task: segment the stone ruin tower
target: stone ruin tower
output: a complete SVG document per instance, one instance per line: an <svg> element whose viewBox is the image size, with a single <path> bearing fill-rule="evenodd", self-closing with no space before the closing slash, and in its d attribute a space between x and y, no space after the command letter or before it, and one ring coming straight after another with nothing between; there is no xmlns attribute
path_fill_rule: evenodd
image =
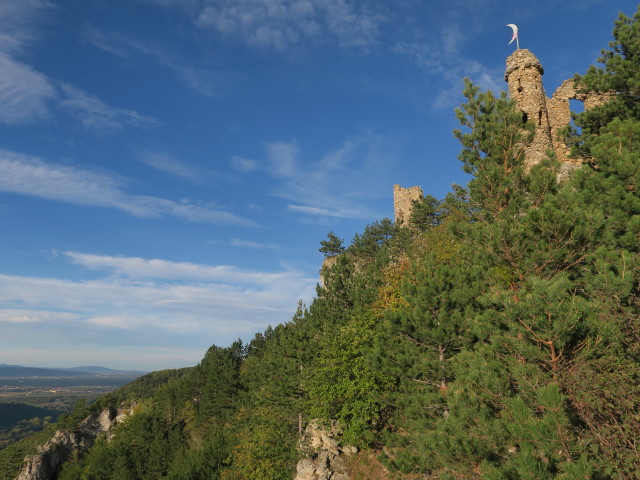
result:
<svg viewBox="0 0 640 480"><path fill-rule="evenodd" d="M536 126L535 138L526 148L525 155L527 167L537 164L544 159L548 150L553 148L551 127L546 106L546 97L542 81L544 70L538 59L529 50L519 49L507 58L507 64L505 74L505 80L507 81L510 95L515 101L523 116L523 122L534 122Z"/></svg>
<svg viewBox="0 0 640 480"><path fill-rule="evenodd" d="M414 200L419 200L423 194L422 188L419 186L404 188L397 184L393 186L394 198L394 221L396 225L401 226L406 225L410 218Z"/></svg>
<svg viewBox="0 0 640 480"><path fill-rule="evenodd" d="M569 149L558 136L559 131L571 122L570 100L575 99L583 102L585 110L602 104L611 98L611 94L589 93L577 93L574 79L565 80L555 92L551 98L547 98L543 85L542 78L544 70L538 58L527 49L518 49L507 58L505 76L511 98L515 100L517 107L522 113L524 122L534 122L536 126L536 132L533 141L525 148L525 163L528 168L537 164L545 158L548 151L554 151L558 160L561 164L560 176L583 163L583 159L569 158Z"/></svg>
<svg viewBox="0 0 640 480"><path fill-rule="evenodd" d="M570 100L574 99L583 102L585 110L601 105L611 99L612 93L579 93L574 79L565 80L557 89L551 98L547 97L543 86L542 77L544 70L538 58L527 49L518 49L506 59L505 78L511 98L516 102L517 107L522 113L523 122L534 122L536 126L535 137L525 149L525 165L527 169L541 162L550 151L554 152L560 164L559 180L563 180L573 170L581 165L585 159L569 157L569 148L558 135L561 130L571 122ZM394 185L394 222L400 226L407 224L411 214L413 200L419 199L423 193L419 186L403 188L399 185Z"/></svg>

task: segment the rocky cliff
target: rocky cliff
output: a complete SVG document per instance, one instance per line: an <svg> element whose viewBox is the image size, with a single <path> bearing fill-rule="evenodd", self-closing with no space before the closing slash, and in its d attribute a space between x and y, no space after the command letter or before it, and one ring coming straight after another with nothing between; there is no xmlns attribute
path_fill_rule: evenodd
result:
<svg viewBox="0 0 640 480"><path fill-rule="evenodd" d="M296 475L294 480L350 480L346 459L357 452L356 447L345 446L340 443L341 430L335 423L329 428L322 427L317 421L312 421L307 427L299 443L300 449L306 457L298 462Z"/></svg>
<svg viewBox="0 0 640 480"><path fill-rule="evenodd" d="M115 425L122 421L133 412L132 406L114 412L106 409L96 415L91 415L83 420L76 430L57 430L53 437L44 445L38 448L37 454L27 457L21 471L15 480L54 480L62 465L73 453L84 454L92 447L97 437L102 434L109 435Z"/></svg>

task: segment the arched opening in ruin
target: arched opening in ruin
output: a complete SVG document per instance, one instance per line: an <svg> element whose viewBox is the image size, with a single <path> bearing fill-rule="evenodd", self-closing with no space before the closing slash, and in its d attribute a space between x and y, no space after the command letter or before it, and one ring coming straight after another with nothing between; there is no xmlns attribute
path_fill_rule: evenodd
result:
<svg viewBox="0 0 640 480"><path fill-rule="evenodd" d="M584 105L583 101L576 99L569 99L570 112L575 113L582 113L584 110Z"/></svg>
<svg viewBox="0 0 640 480"><path fill-rule="evenodd" d="M576 130L579 135L581 134L581 129L575 125L573 118L573 114L576 114L584 112L584 105L583 101L576 99L569 99L569 107L572 114L570 122L571 127Z"/></svg>
<svg viewBox="0 0 640 480"><path fill-rule="evenodd" d="M521 110L522 116L522 121L523 125L527 123L528 119L528 116L526 112L522 111Z"/></svg>

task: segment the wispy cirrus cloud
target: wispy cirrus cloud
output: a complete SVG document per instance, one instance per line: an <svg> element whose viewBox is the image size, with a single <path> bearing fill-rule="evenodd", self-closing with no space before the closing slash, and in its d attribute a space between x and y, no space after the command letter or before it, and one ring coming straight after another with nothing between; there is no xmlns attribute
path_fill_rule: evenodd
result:
<svg viewBox="0 0 640 480"><path fill-rule="evenodd" d="M30 44L38 38L38 28L40 21L46 12L55 9L51 3L41 0L25 0L18 2L5 1L0 3L0 122L7 124L22 124L45 118L49 115L49 104L57 95L57 91L48 78L25 63L18 58Z"/></svg>
<svg viewBox="0 0 640 480"><path fill-rule="evenodd" d="M238 156L233 156L231 160L231 167L240 172L245 174L250 173L254 171L258 168L258 163L254 160Z"/></svg>
<svg viewBox="0 0 640 480"><path fill-rule="evenodd" d="M127 57L127 42L125 41L123 36L105 32L105 31L91 24L86 24L83 33L84 39L94 46L102 50L121 57Z"/></svg>
<svg viewBox="0 0 640 480"><path fill-rule="evenodd" d="M240 247L244 247L252 249L261 250L278 250L281 248L275 244L264 243L245 240L237 239L232 239L229 243L233 246Z"/></svg>
<svg viewBox="0 0 640 480"><path fill-rule="evenodd" d="M286 178L295 176L298 172L299 155L300 153L299 148L295 141L287 142L278 141L267 144L266 147L267 152L270 163L270 170L273 175Z"/></svg>
<svg viewBox="0 0 640 480"><path fill-rule="evenodd" d="M375 215L367 205L371 199L383 197L388 188L387 183L396 162L395 157L390 151L391 147L383 136L367 132L344 141L340 147L329 152L317 160L309 159L295 141L269 143L265 148L269 162L267 172L278 181L277 185L272 191L274 195L292 202L286 207L291 211L303 214L308 217L323 218L367 218Z"/></svg>
<svg viewBox="0 0 640 480"><path fill-rule="evenodd" d="M247 270L228 265L218 265L214 266L182 262L169 261L160 259L147 259L140 257L132 257L100 255L68 251L62 253L76 264L90 269L110 272L116 275L136 279L189 280L196 280L212 282L223 284L243 284L266 285L285 280L291 276L291 272L270 273Z"/></svg>
<svg viewBox="0 0 640 480"><path fill-rule="evenodd" d="M458 103L462 77L469 77L478 85L484 89L498 91L503 88L503 84L499 81L502 77L502 70L492 69L473 59L465 57L461 49L467 37L457 23L449 23L442 31L438 42L429 43L421 42L398 42L392 49L394 53L406 57L422 71L426 78L439 77L440 83L449 84L450 88L440 90L434 98L434 108L448 108Z"/></svg>
<svg viewBox="0 0 640 480"><path fill-rule="evenodd" d="M162 49L160 45L138 39L133 36L116 32L108 32L89 24L84 29L85 40L102 50L127 59L135 54L141 54L150 57L158 64L170 70L186 84L191 89L202 95L212 97L218 96L221 91L233 75L211 66L193 65L184 62L179 55L170 53Z"/></svg>
<svg viewBox="0 0 640 480"><path fill-rule="evenodd" d="M160 122L155 119L141 114L135 111L115 107L108 105L97 97L70 85L63 83L59 85L62 95L57 104L69 114L76 118L87 129L102 131L111 131L116 130L124 126L145 127L157 126Z"/></svg>
<svg viewBox="0 0 640 480"><path fill-rule="evenodd" d="M0 1L0 122L7 124L25 124L43 120L50 116L52 107L57 106L73 116L86 128L103 132L115 130L123 126L149 126L157 124L156 120L135 111L110 106L97 97L78 88L51 78L32 67L23 58L28 48L41 38L40 24L46 13L56 11L53 3L43 0Z"/></svg>
<svg viewBox="0 0 640 480"><path fill-rule="evenodd" d="M195 184L200 184L205 180L218 176L214 171L205 171L197 167L188 164L174 155L164 152L159 152L143 151L138 154L138 160L142 163L165 173L171 176L177 177Z"/></svg>
<svg viewBox="0 0 640 480"><path fill-rule="evenodd" d="M49 114L49 105L57 96L56 90L47 77L28 66L15 60L4 54L0 53L0 122L7 124L22 124L46 118Z"/></svg>
<svg viewBox="0 0 640 480"><path fill-rule="evenodd" d="M343 208L331 209L314 206L297 205L288 205L289 210L308 215L313 216L343 218L359 218L362 214L361 210L353 209L345 209Z"/></svg>
<svg viewBox="0 0 640 480"><path fill-rule="evenodd" d="M45 199L70 203L77 205L114 208L139 217L174 217L193 222L199 222L222 225L255 226L255 222L210 205L201 205L175 201L157 197L131 194L127 192L125 180L106 173L46 162L37 158L0 149L0 169L3 173L0 177L0 191L31 196Z"/></svg>
<svg viewBox="0 0 640 480"><path fill-rule="evenodd" d="M17 54L23 51L26 46L35 41L38 36L38 28L41 21L47 12L55 10L54 4L45 0L22 0L18 1L6 1L0 2L0 51L13 54Z"/></svg>
<svg viewBox="0 0 640 480"><path fill-rule="evenodd" d="M75 319L75 315L70 313L48 310L13 309L6 309L0 310L0 323L21 324L31 324L51 321L61 323L73 321Z"/></svg>

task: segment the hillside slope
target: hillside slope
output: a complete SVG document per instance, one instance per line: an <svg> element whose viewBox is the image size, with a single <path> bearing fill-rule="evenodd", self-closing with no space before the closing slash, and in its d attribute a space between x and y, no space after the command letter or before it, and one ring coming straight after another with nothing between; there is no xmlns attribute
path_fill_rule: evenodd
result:
<svg viewBox="0 0 640 480"><path fill-rule="evenodd" d="M87 415L135 401L134 413L101 437L85 455L71 454L54 477L60 480L95 479L211 479L264 480L291 479L304 453L297 444L309 425L324 426L327 445L339 454L360 451L344 463L351 478L458 479L633 479L640 470L637 436L640 429L640 290L640 106L640 11L632 18L621 17L616 23L612 48L603 54L603 69L592 68L580 80L583 89L616 92L610 101L575 117L576 130L564 132L578 154L590 161L562 183L557 182L560 167L553 155L527 167L526 150L536 131L505 93L497 97L465 81L466 103L457 111L462 164L474 179L440 201L428 195L415 203L409 223L402 228L385 219L367 226L345 249L339 239L329 237L335 257L311 306L300 305L293 319L256 335L247 345L239 341L226 348L212 346L196 368L147 375L60 423L59 428L73 430Z"/></svg>

